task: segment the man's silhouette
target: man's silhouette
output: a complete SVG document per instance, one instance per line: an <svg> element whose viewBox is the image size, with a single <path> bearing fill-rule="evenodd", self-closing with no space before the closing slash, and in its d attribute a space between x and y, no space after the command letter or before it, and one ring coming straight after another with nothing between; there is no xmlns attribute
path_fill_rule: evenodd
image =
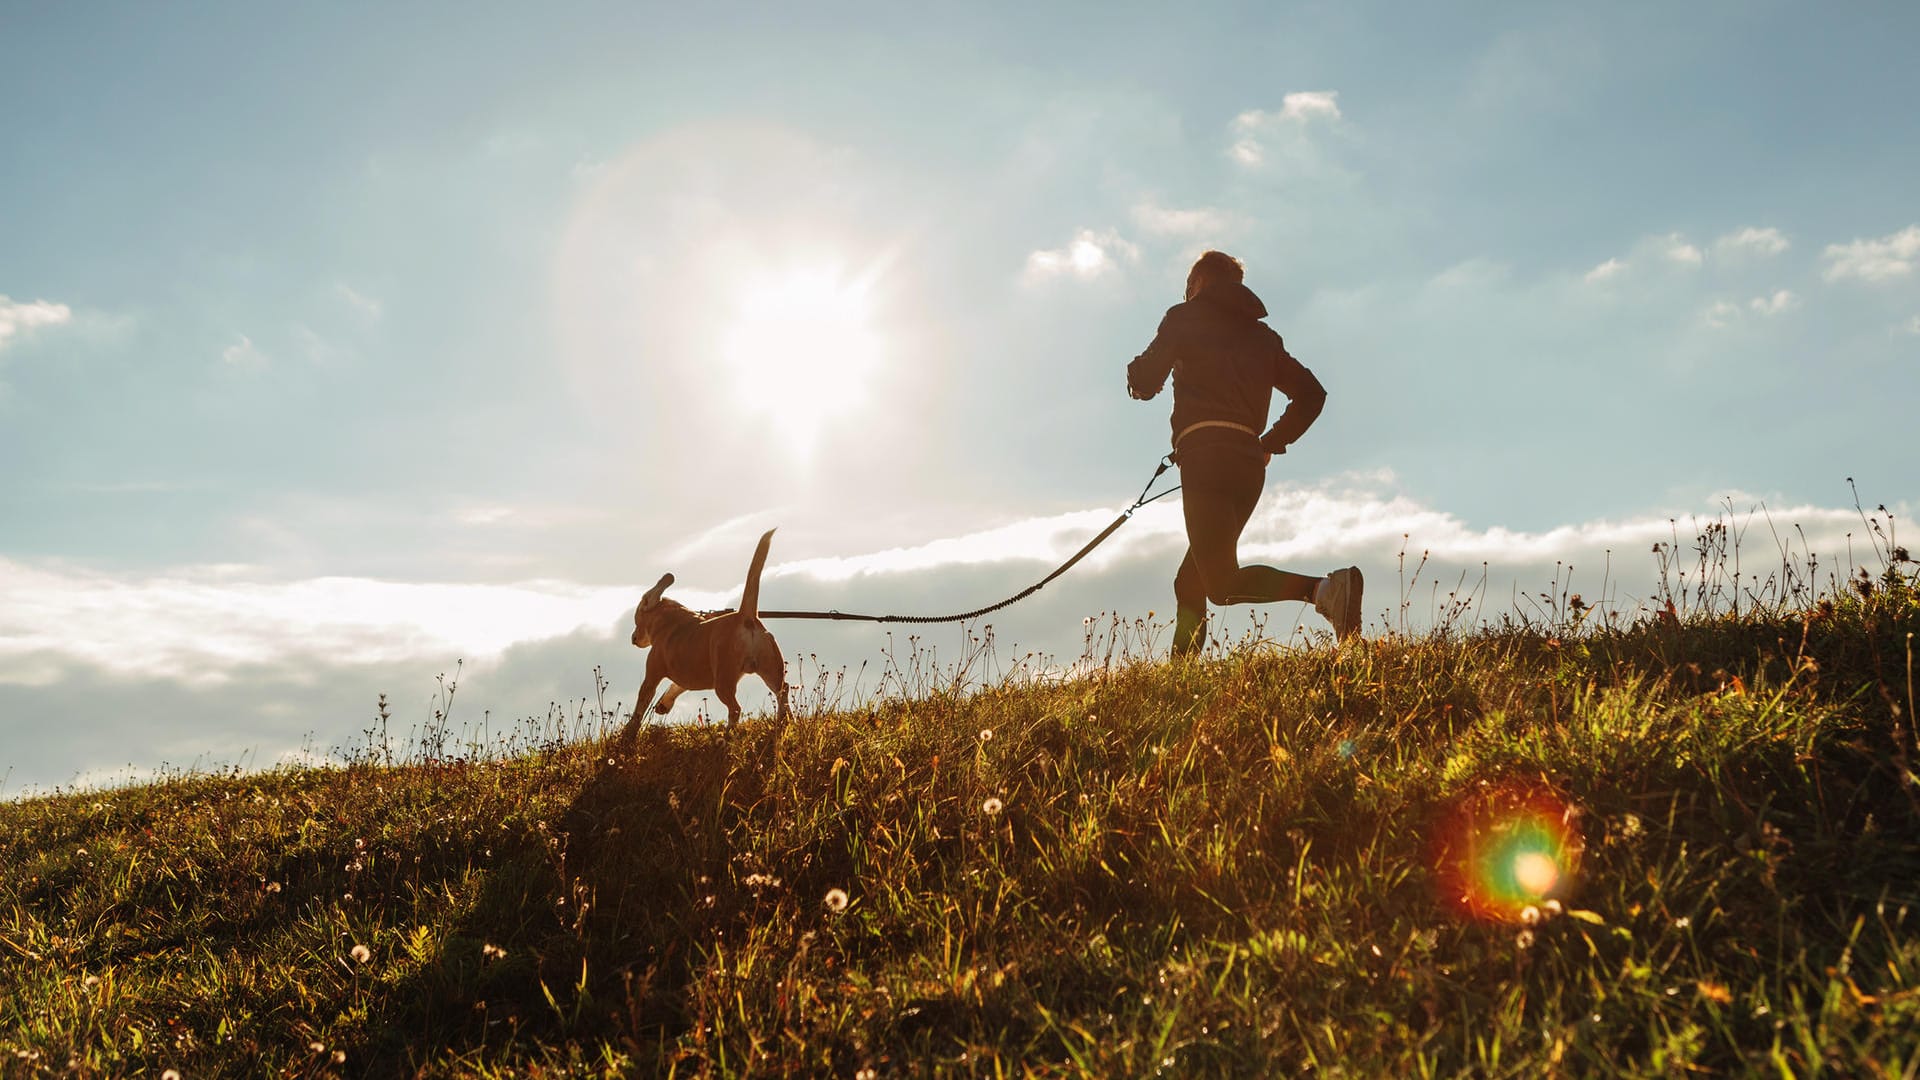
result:
<svg viewBox="0 0 1920 1080"><path fill-rule="evenodd" d="M1172 439L1180 471L1189 548L1173 581L1177 608L1173 650L1176 657L1194 654L1204 643L1208 601L1221 605L1289 600L1311 602L1332 624L1342 642L1359 633L1363 579L1356 566L1315 578L1262 565L1241 566L1236 542L1262 493L1267 462L1300 437L1321 413L1327 394L1315 376L1286 350L1279 334L1261 321L1267 314L1264 304L1243 283L1243 264L1223 252L1207 251L1191 266L1184 301L1168 310L1148 348L1128 365L1128 393L1141 401L1157 395L1171 372L1173 383ZM1274 388L1290 399L1280 418L1264 434Z"/></svg>

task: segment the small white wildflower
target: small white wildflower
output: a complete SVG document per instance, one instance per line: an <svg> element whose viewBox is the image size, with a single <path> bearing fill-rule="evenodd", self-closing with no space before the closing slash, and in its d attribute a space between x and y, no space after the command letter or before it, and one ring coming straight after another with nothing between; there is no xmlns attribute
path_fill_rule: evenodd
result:
<svg viewBox="0 0 1920 1080"><path fill-rule="evenodd" d="M309 1043L308 1049L312 1052L317 1054L325 1052L326 1048L324 1044L317 1041Z"/></svg>
<svg viewBox="0 0 1920 1080"><path fill-rule="evenodd" d="M781 883L781 879L776 876L757 872L747 876L742 883L752 888L767 887L778 887Z"/></svg>
<svg viewBox="0 0 1920 1080"><path fill-rule="evenodd" d="M161 1080L181 1080L181 1073L176 1069L166 1069L161 1075ZM20 1056L25 1057L24 1053Z"/></svg>
<svg viewBox="0 0 1920 1080"><path fill-rule="evenodd" d="M989 728L983 728L979 734L979 740L983 743L992 741L994 734L993 730Z"/></svg>
<svg viewBox="0 0 1920 1080"><path fill-rule="evenodd" d="M1673 926L1677 929L1685 929L1690 927L1690 918L1686 916L1682 916L1673 920Z"/></svg>
<svg viewBox="0 0 1920 1080"><path fill-rule="evenodd" d="M1524 929L1516 936L1516 943L1519 948L1523 950L1530 948L1535 943L1535 935L1533 931L1529 929Z"/></svg>
<svg viewBox="0 0 1920 1080"><path fill-rule="evenodd" d="M265 892L272 894L276 894L282 891L283 885L276 881L266 883L263 887Z"/></svg>
<svg viewBox="0 0 1920 1080"><path fill-rule="evenodd" d="M370 949L363 944L355 944L350 951L350 955L355 962L363 964L369 962L371 955Z"/></svg>
<svg viewBox="0 0 1920 1080"><path fill-rule="evenodd" d="M1545 914L1550 917L1556 917L1564 913L1564 909L1562 903L1556 899L1549 898L1545 900L1542 906Z"/></svg>
<svg viewBox="0 0 1920 1080"><path fill-rule="evenodd" d="M337 1065L346 1063L347 1055L345 1051L341 1049L337 1049L332 1052L331 1057L332 1062Z"/></svg>
<svg viewBox="0 0 1920 1080"><path fill-rule="evenodd" d="M848 906L849 902L848 894L842 889L836 887L827 891L824 898L824 903L828 910L835 913L843 912Z"/></svg>
<svg viewBox="0 0 1920 1080"><path fill-rule="evenodd" d="M997 816L1002 810L1004 805L1001 799L994 797L989 797L983 803L981 808L984 813L989 816Z"/></svg>
<svg viewBox="0 0 1920 1080"><path fill-rule="evenodd" d="M1536 926L1541 920L1542 916L1540 909L1532 905L1526 905L1520 913L1520 920L1524 926Z"/></svg>
<svg viewBox="0 0 1920 1080"><path fill-rule="evenodd" d="M483 956L488 959L501 959L506 957L507 951L503 948L486 942L483 946Z"/></svg>
<svg viewBox="0 0 1920 1080"><path fill-rule="evenodd" d="M100 981L99 976L90 973L83 978L83 986L90 988L97 987Z"/></svg>

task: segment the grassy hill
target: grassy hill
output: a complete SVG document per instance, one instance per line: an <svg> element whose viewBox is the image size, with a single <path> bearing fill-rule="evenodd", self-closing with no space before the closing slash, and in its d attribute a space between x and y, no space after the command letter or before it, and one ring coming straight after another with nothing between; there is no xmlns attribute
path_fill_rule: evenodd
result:
<svg viewBox="0 0 1920 1080"><path fill-rule="evenodd" d="M573 740L505 756L186 776L117 791L65 793L0 805L0 1074L101 1075L890 1075L1479 1075L1744 1073L1914 1076L1920 1065L1920 851L1912 642L1920 607L1905 563L1878 578L1807 609L1664 616L1623 628L1583 624L1579 606L1551 624L1387 638L1340 650L1244 647L1196 664L1130 663L1067 681L925 692L736 730L651 728L632 747Z"/></svg>

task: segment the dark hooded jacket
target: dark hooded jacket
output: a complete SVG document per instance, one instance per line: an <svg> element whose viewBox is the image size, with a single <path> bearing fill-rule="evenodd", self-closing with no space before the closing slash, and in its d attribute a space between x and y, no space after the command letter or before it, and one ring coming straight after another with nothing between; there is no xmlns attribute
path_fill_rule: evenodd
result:
<svg viewBox="0 0 1920 1080"><path fill-rule="evenodd" d="M1226 420L1257 432L1266 428L1274 388L1290 399L1281 417L1259 439L1262 448L1278 454L1305 432L1324 407L1326 391L1312 373L1287 352L1280 335L1262 321L1268 313L1258 297L1241 283L1210 286L1196 298L1169 308L1148 348L1128 365L1129 394L1144 401L1157 395L1171 372L1175 391L1171 425L1175 436L1196 422Z"/></svg>

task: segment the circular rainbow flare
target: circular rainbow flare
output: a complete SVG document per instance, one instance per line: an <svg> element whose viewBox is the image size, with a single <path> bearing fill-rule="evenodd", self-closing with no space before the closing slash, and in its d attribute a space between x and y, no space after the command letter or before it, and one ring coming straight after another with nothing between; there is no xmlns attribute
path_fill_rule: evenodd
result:
<svg viewBox="0 0 1920 1080"><path fill-rule="evenodd" d="M1583 844L1576 826L1579 810L1544 786L1510 781L1478 790L1460 799L1443 817L1433 836L1433 863L1444 899L1466 916L1484 920L1519 922L1524 911L1546 900L1567 897L1577 877Z"/></svg>

